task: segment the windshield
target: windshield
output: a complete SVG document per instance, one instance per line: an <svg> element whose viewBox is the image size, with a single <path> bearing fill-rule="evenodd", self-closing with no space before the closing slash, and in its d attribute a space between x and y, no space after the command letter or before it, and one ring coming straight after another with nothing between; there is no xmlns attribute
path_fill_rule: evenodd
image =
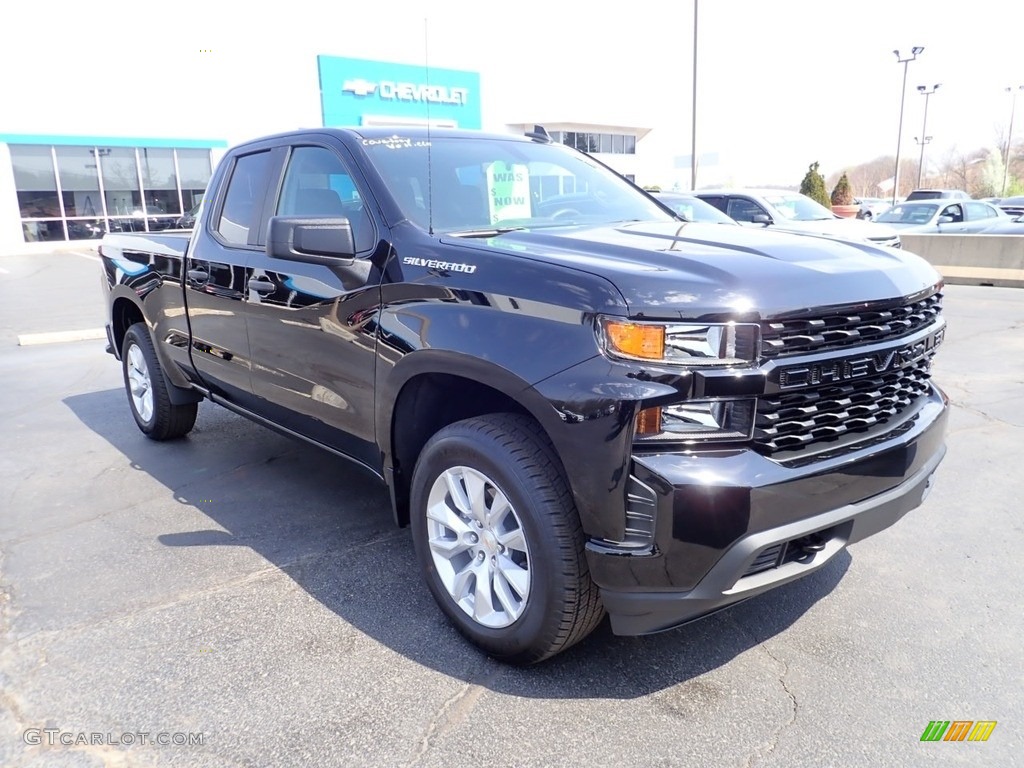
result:
<svg viewBox="0 0 1024 768"><path fill-rule="evenodd" d="M654 193L654 197L688 221L694 222L728 224L735 225L735 221L712 205L698 198L684 195Z"/></svg>
<svg viewBox="0 0 1024 768"><path fill-rule="evenodd" d="M776 195L766 196L765 200L773 206L783 218L794 221L812 221L835 218L833 213L808 197L797 193L786 195Z"/></svg>
<svg viewBox="0 0 1024 768"><path fill-rule="evenodd" d="M877 218L877 222L889 223L920 224L929 223L940 206L934 204L920 204L916 205L898 204Z"/></svg>
<svg viewBox="0 0 1024 768"><path fill-rule="evenodd" d="M425 229L432 227L435 232L467 232L509 228L530 228L581 223L609 223L640 220L671 220L671 216L616 174L582 154L559 145L475 137L434 137L430 140L397 136L386 138L365 138L362 142L371 161L381 175L407 218Z"/></svg>

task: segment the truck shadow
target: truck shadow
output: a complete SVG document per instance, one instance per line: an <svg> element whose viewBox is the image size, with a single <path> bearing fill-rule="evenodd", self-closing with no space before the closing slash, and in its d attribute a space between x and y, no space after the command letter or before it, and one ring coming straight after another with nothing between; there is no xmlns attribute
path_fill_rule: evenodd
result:
<svg viewBox="0 0 1024 768"><path fill-rule="evenodd" d="M705 692L706 684L693 678L719 667L789 627L839 583L852 558L844 551L815 574L692 624L657 635L637 638L614 637L606 620L590 638L557 657L533 668L517 669L494 662L463 640L440 613L418 574L409 531L394 527L386 489L373 475L323 451L275 433L209 403L202 404L195 431L184 440L156 444L140 434L126 411L123 390L113 389L65 398L64 402L86 426L109 443L135 469L162 483L178 503L199 509L219 528L158 535L163 546L181 549L182 568L189 568L187 550L196 547L245 546L282 570L294 583L348 624L413 661L454 678L520 697L632 699L688 682Z"/></svg>

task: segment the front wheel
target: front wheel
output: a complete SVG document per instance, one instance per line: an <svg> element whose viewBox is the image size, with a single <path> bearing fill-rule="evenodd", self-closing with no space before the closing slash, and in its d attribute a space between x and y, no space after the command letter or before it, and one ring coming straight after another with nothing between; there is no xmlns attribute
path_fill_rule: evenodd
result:
<svg viewBox="0 0 1024 768"><path fill-rule="evenodd" d="M124 381L132 414L140 430L148 437L155 440L167 440L181 437L191 431L197 417L197 404L193 402L179 405L172 403L148 329L144 323L136 323L127 330L122 347L122 361Z"/></svg>
<svg viewBox="0 0 1024 768"><path fill-rule="evenodd" d="M411 523L418 562L435 600L459 631L491 656L513 663L528 664L547 659L582 639L597 626L604 614L596 586L592 583L586 563L583 533L571 493L549 442L533 420L512 414L497 414L460 421L441 430L423 448L412 478Z"/></svg>

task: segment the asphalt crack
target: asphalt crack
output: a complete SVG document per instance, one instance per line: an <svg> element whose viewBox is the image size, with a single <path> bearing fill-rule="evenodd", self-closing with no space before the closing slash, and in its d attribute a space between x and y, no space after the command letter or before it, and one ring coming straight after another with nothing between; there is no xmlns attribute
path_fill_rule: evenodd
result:
<svg viewBox="0 0 1024 768"><path fill-rule="evenodd" d="M786 677L789 672L789 665L783 660L774 654L764 641L760 639L753 633L730 616L729 621L741 632L745 634L774 662L782 668L778 676L778 681L789 702L790 715L788 720L777 728L766 743L759 746L744 759L743 768L751 768L757 761L762 760L772 753L776 749L783 734L795 723L799 710L797 698L786 682Z"/></svg>
<svg viewBox="0 0 1024 768"><path fill-rule="evenodd" d="M793 726L798 715L799 707L796 696L790 689L786 681L786 677L789 672L789 665L773 653L764 643L759 646L767 656L782 667L782 672L777 678L790 703L790 716L787 722L783 723L772 735L768 743L759 747L746 758L745 768L752 768L755 762L764 759L776 749L783 733Z"/></svg>
<svg viewBox="0 0 1024 768"><path fill-rule="evenodd" d="M1014 428L1018 426L1004 420L991 415L978 408L956 400L951 398L950 404L955 407L980 417L990 424L994 424ZM954 431L963 431L964 427ZM969 427L965 429L970 429L975 427Z"/></svg>
<svg viewBox="0 0 1024 768"><path fill-rule="evenodd" d="M489 659L489 664L493 667L489 673L481 679L477 676L478 682L468 681L452 696L445 700L431 719L424 731L416 754L406 765L411 766L419 764L427 754L437 738L450 731L466 720L483 694L491 687L504 670Z"/></svg>

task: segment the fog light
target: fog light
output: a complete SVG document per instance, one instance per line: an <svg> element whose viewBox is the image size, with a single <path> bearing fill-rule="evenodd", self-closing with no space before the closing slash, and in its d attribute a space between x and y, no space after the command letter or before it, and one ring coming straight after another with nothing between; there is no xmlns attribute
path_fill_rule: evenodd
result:
<svg viewBox="0 0 1024 768"><path fill-rule="evenodd" d="M748 440L752 434L756 400L752 399L737 400L722 400L688 401L661 407L644 409L639 412L636 419L635 438L644 441Z"/></svg>

